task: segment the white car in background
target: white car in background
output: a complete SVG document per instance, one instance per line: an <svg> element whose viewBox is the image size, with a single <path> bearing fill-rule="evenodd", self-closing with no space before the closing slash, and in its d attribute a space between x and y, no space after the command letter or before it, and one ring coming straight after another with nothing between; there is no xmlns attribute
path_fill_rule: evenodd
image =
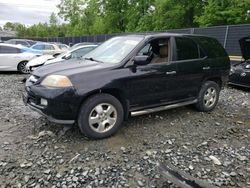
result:
<svg viewBox="0 0 250 188"><path fill-rule="evenodd" d="M88 53L97 47L99 45L86 45L84 46L80 46L75 48L71 48L66 52L59 55L55 57L52 55L44 55L36 58L28 62L26 66L26 69L33 70L40 66L55 63L60 62L71 59L75 59L80 58Z"/></svg>
<svg viewBox="0 0 250 188"><path fill-rule="evenodd" d="M30 70L26 69L26 64L32 59L37 57L41 55L40 53L32 50L32 49L25 47L21 45L16 45L10 44L0 43L0 71L18 71L22 73L29 73L29 71Z"/></svg>
<svg viewBox="0 0 250 188"><path fill-rule="evenodd" d="M39 52L45 55L45 54L52 55L58 55L68 50L65 48L61 49L57 44L46 43L42 43L40 42L38 43L37 43L30 47L30 48Z"/></svg>

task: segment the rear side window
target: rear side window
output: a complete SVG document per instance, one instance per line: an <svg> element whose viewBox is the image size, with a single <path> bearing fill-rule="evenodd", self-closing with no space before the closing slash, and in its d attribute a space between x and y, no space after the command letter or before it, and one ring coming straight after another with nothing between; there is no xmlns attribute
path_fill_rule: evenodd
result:
<svg viewBox="0 0 250 188"><path fill-rule="evenodd" d="M177 60L181 60L198 59L199 57L199 50L198 46L192 39L181 37L176 37L176 42L177 56Z"/></svg>
<svg viewBox="0 0 250 188"><path fill-rule="evenodd" d="M216 39L203 37L201 38L199 38L199 42L202 47L206 52L208 56L213 58L218 57L222 57L227 56L227 54L225 50L222 46Z"/></svg>
<svg viewBox="0 0 250 188"><path fill-rule="evenodd" d="M17 48L5 46L0 46L0 54L12 54L21 53L21 50Z"/></svg>
<svg viewBox="0 0 250 188"><path fill-rule="evenodd" d="M32 47L33 49L40 50L44 50L44 45L40 44L42 45L36 45Z"/></svg>
<svg viewBox="0 0 250 188"><path fill-rule="evenodd" d="M55 50L54 46L50 45L45 45L45 50Z"/></svg>

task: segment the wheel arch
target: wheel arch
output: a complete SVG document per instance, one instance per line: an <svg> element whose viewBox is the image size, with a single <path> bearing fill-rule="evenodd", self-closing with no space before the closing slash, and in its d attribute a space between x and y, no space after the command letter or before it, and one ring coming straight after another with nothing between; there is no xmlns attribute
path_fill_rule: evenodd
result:
<svg viewBox="0 0 250 188"><path fill-rule="evenodd" d="M19 69L19 65L22 63L26 63L24 62L28 63L30 61L28 60L23 60L18 63L16 69L17 67L17 71L21 71Z"/></svg>
<svg viewBox="0 0 250 188"><path fill-rule="evenodd" d="M109 94L113 96L114 97L119 100L123 107L124 113L124 120L128 119L129 115L129 101L127 100L126 99L124 92L122 90L115 88L104 88L106 89L101 89L95 90L89 93L83 97L80 105L79 106L79 110L78 108L77 114L79 114L80 109L84 102L89 98L97 94Z"/></svg>
<svg viewBox="0 0 250 188"><path fill-rule="evenodd" d="M204 79L203 83L201 84L203 84L208 81L212 81L218 84L220 88L221 89L223 85L222 78L218 77L210 77L205 79Z"/></svg>

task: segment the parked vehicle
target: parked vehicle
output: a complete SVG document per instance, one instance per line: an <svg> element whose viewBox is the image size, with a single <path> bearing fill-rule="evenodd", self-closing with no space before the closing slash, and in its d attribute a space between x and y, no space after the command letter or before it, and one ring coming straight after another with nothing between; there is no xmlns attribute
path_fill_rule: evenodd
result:
<svg viewBox="0 0 250 188"><path fill-rule="evenodd" d="M65 49L66 50L70 48L69 46L60 42L48 42L51 44L55 44L56 45L61 49Z"/></svg>
<svg viewBox="0 0 250 188"><path fill-rule="evenodd" d="M24 39L12 39L5 41L5 43L10 44L14 44L19 45L17 44L22 45L28 47L30 47L38 42L36 42L36 41Z"/></svg>
<svg viewBox="0 0 250 188"><path fill-rule="evenodd" d="M64 44L57 44L60 49L67 50L70 48L68 45Z"/></svg>
<svg viewBox="0 0 250 188"><path fill-rule="evenodd" d="M0 71L18 71L22 73L27 73L30 71L25 68L25 66L28 61L42 54L35 52L31 49L19 45L15 45L2 43L0 45Z"/></svg>
<svg viewBox="0 0 250 188"><path fill-rule="evenodd" d="M214 109L218 101L220 91L228 80L230 65L230 61L228 56L224 49L216 39L202 36L162 33L163 34L121 36L110 39L85 56L84 60L77 60L73 63L63 63L59 66L55 64L44 66L34 71L26 83L26 91L23 98L25 103L33 109L46 116L49 120L57 123L70 124L77 123L82 133L91 138L99 139L113 135L120 127L123 121L128 118L130 114L134 116L187 105L194 104L199 111L207 112Z"/></svg>
<svg viewBox="0 0 250 188"><path fill-rule="evenodd" d="M90 42L80 42L82 43L77 43L72 46L71 48L75 48L80 46L91 45L97 45L97 44Z"/></svg>
<svg viewBox="0 0 250 188"><path fill-rule="evenodd" d="M84 46L80 46L76 48L71 49L55 57L52 55L44 55L36 58L27 63L26 68L32 71L37 68L43 65L45 65L60 62L71 59L75 59L80 58L88 53L98 46L96 45L86 45Z"/></svg>
<svg viewBox="0 0 250 188"><path fill-rule="evenodd" d="M239 42L240 44L243 60L242 62L234 64L231 67L230 75L229 80L229 84L234 85L246 87L250 88L250 36L248 37L241 38Z"/></svg>
<svg viewBox="0 0 250 188"><path fill-rule="evenodd" d="M31 46L31 49L36 50L44 54L57 55L58 55L66 51L67 50L59 48L56 44L46 43L36 43L35 45Z"/></svg>

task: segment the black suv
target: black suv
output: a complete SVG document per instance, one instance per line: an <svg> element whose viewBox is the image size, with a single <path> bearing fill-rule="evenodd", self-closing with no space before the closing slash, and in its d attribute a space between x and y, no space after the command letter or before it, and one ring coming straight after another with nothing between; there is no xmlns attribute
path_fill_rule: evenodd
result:
<svg viewBox="0 0 250 188"><path fill-rule="evenodd" d="M202 36L162 33L163 34L121 36L112 38L104 43L88 54L82 60L76 60L70 63L66 62L58 64L48 65L40 68L34 71L26 83L26 92L23 97L25 104L44 115L51 121L58 123L67 124L77 123L84 134L91 138L102 138L107 137L115 133L119 128L124 120L131 116L138 115L193 104L196 106L199 111L210 111L214 109L218 101L220 90L228 80L230 65L230 61L228 55L218 41L212 38Z"/></svg>

